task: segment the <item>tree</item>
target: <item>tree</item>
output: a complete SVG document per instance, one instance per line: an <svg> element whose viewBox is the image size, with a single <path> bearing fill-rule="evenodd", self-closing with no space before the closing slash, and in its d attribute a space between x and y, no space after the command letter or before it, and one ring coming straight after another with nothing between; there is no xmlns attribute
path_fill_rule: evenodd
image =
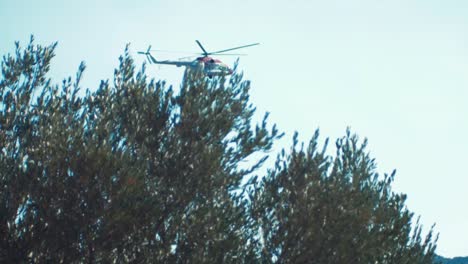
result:
<svg viewBox="0 0 468 264"><path fill-rule="evenodd" d="M115 73L113 86L104 81L96 91L79 97L79 82L85 67L80 65L76 80L66 79L60 87L52 86L46 76L56 43L47 47L35 46L32 41L23 51L17 42L15 56L5 56L2 65L0 126L2 150L0 154L1 182L1 260L9 262L106 262L112 260L119 262L163 262L196 263L213 261L238 263L252 255L253 248L250 244L245 199L241 194L242 180L264 162L262 158L250 168L241 168L240 163L252 154L270 149L274 138L280 137L276 128L268 129L266 119L259 127L250 127L255 108L249 103L249 82L243 81L241 75L234 76L228 83L223 79L207 80L195 72L187 72L180 93L176 94L162 82L147 81L144 67L137 74L127 48Z"/></svg>
<svg viewBox="0 0 468 264"><path fill-rule="evenodd" d="M348 129L346 136L336 141L337 150L335 158L326 154L328 139L320 151L318 144L319 134L317 130L306 149L303 144L299 147L296 133L290 154L283 152L278 157L275 168L263 179L262 183L251 195L254 202L252 213L257 221L261 236L260 245L264 262L285 263L433 263L435 242L432 238L432 229L423 241L419 221L412 223L413 215L405 206L406 195L392 192L391 187L395 173L381 177L375 172L376 164L366 151L367 140L360 144L357 135L352 135Z"/></svg>
<svg viewBox="0 0 468 264"><path fill-rule="evenodd" d="M419 224L411 236L411 214L404 206L404 195L392 194L390 187L392 175L380 181L373 171L374 166L352 137L341 140L337 158L333 162L322 153L316 153L316 138L312 141L310 151L292 149L291 154L281 156L275 168L259 182L253 175L266 159L274 141L283 135L267 123L267 114L261 123L253 127L252 120L255 110L249 99L250 82L242 80L242 74L235 74L228 80L221 78L208 79L196 71L186 71L180 90L176 92L162 81L148 80L144 64L138 72L127 47L114 74L113 82L103 80L94 92L80 92L80 81L86 65L80 64L75 79L69 78L55 86L47 76L56 45L43 46L35 45L32 37L30 43L23 49L17 42L15 53L3 57L0 84L0 263L105 263L109 262L156 263L254 263L268 262L289 263L314 260L318 263L345 263L379 261L386 263L411 260L421 264L432 258L434 243L430 236L421 242Z"/></svg>

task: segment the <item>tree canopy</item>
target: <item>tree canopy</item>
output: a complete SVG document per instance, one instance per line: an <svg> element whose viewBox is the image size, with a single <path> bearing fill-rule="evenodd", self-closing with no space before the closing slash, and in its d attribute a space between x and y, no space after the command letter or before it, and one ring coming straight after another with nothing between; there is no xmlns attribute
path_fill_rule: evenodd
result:
<svg viewBox="0 0 468 264"><path fill-rule="evenodd" d="M366 141L362 142L350 132L336 142L338 152L333 156L326 155L327 143L319 150L318 130L313 136L307 148L294 137L291 149L280 154L274 167L263 175L259 169L268 157L275 141L283 135L274 125L269 124L268 113L258 125L253 124L255 109L249 98L250 82L243 80L242 74L236 73L229 78L207 79L201 72L187 70L180 88L175 91L163 81L148 80L144 64L138 71L127 46L114 73L113 81L102 81L95 91L80 91L80 81L86 65L80 64L75 79L69 78L57 85L47 76L57 43L46 46L36 45L32 39L24 49L18 42L14 53L3 56L0 86L0 262L9 263L105 263L109 262L154 263L432 263L436 242L431 231L423 237L420 225L405 205L405 195L392 192L391 185L395 174L378 176L375 163L366 150Z"/></svg>

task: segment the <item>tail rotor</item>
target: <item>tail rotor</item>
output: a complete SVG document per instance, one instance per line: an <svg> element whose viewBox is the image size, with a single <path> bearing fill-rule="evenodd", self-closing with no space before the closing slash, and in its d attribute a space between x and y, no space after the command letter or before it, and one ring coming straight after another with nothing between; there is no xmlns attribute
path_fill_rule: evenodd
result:
<svg viewBox="0 0 468 264"><path fill-rule="evenodd" d="M151 46L150 44L146 52L140 51L136 53L144 55L146 56L146 58L150 64L153 63L157 63L157 60L152 56L150 52L151 50Z"/></svg>

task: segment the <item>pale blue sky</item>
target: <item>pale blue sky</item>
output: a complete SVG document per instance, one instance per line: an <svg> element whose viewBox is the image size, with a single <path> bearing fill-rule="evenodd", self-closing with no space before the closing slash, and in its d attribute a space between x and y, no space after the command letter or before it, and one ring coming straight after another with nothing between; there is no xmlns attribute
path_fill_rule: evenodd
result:
<svg viewBox="0 0 468 264"><path fill-rule="evenodd" d="M435 222L440 236L437 252L445 256L468 255L468 172L465 166L468 162L467 148L468 122L468 1L443 0L412 0L282 1L213 0L195 1L59 1L0 0L0 54L14 51L13 41L20 40L24 45L33 33L38 43L44 44L59 41L51 76L58 82L63 78L74 74L82 59L88 66L83 83L85 87L95 89L101 79L110 78L126 43L130 42L132 52L143 50L150 44L159 49L199 51L194 41L198 39L211 51L260 41L262 45L244 50L249 56L240 58L240 68L252 82L252 100L260 112L271 111L270 121L277 123L280 129L287 132L286 138L278 143L278 147L288 146L294 129L299 131L302 139L307 140L318 126L324 137L336 138L343 135L347 126L370 142L369 149L378 162L380 172L389 172L394 168L398 169L394 189L408 194L408 207L422 217L422 222L427 228ZM166 66L149 66L150 76L167 80L177 86L183 70ZM222 57L223 61L231 65L235 58ZM156 54L160 57L170 58L170 54ZM135 56L139 64L144 59Z"/></svg>

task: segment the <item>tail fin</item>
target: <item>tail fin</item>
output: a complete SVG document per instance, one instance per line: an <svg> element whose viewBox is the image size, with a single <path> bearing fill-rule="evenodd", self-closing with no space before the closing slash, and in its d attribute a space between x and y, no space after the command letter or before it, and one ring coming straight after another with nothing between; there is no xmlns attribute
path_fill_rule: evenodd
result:
<svg viewBox="0 0 468 264"><path fill-rule="evenodd" d="M146 57L149 63L158 63L158 61L152 56L150 52L151 50L151 45L150 45L147 50L146 52L141 52L143 51L136 52L139 54L146 55Z"/></svg>

